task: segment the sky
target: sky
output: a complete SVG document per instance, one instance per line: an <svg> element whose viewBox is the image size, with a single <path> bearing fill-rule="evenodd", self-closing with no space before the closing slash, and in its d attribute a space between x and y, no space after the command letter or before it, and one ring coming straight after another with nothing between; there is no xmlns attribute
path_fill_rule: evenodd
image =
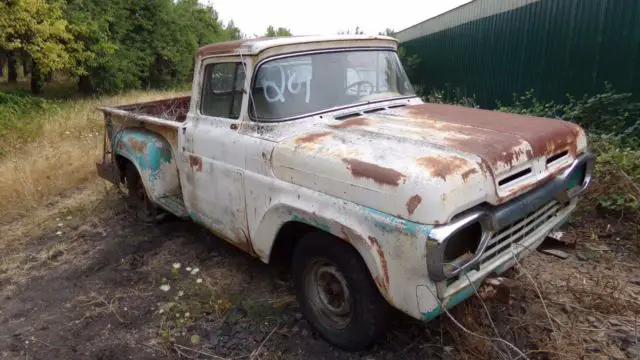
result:
<svg viewBox="0 0 640 360"><path fill-rule="evenodd" d="M327 0L306 2L298 0L208 0L204 3L211 4L225 23L232 19L246 36L263 35L268 25L289 28L294 35L308 35L335 34L341 31L349 30L353 33L357 25L366 34L376 34L388 28L399 31L434 16L470 1L471 0L393 0L389 1L337 0Z"/></svg>

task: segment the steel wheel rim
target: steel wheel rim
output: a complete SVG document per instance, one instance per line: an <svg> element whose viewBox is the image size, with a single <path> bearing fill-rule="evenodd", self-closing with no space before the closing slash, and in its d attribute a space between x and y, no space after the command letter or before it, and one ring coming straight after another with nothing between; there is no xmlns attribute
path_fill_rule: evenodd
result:
<svg viewBox="0 0 640 360"><path fill-rule="evenodd" d="M313 311L315 312L319 321L324 325L333 329L342 329L346 327L350 321L351 317L351 298L348 284L345 278L335 265L325 259L318 259L311 264L306 276L305 287L305 291Z"/></svg>

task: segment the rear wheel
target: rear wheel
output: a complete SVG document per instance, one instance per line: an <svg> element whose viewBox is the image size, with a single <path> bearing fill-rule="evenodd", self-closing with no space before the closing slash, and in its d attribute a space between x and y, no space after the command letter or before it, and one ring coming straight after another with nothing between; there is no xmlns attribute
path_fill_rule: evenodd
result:
<svg viewBox="0 0 640 360"><path fill-rule="evenodd" d="M326 233L317 232L306 235L299 243L294 252L293 263L294 280L298 299L305 317L312 327L326 340L337 347L350 351L365 350L374 344L385 334L390 307L381 295L371 277L367 267L357 251L348 244Z"/></svg>
<svg viewBox="0 0 640 360"><path fill-rule="evenodd" d="M161 216L161 212L157 206L152 202L148 195L143 182L136 168L132 164L128 164L125 171L125 181L128 193L127 197L127 201L130 207L135 211L136 217L142 221L151 223L159 220Z"/></svg>

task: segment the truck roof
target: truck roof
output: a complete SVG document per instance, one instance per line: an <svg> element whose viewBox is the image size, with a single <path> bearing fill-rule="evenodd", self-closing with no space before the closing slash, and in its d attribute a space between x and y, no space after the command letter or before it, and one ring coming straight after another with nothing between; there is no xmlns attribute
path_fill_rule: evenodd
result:
<svg viewBox="0 0 640 360"><path fill-rule="evenodd" d="M242 39L223 42L206 45L198 49L197 56L201 57L221 55L255 55L267 49L280 46L295 45L324 42L346 42L344 46L349 46L348 42L355 42L360 46L390 46L396 48L398 44L397 40L391 37L379 35L307 35L303 36L277 37L262 37L250 39Z"/></svg>

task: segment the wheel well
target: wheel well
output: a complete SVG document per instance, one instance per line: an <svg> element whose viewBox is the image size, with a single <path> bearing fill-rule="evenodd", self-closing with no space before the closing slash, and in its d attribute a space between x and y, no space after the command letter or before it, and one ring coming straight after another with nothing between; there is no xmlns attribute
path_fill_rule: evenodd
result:
<svg viewBox="0 0 640 360"><path fill-rule="evenodd" d="M123 184L124 182L124 177L128 166L134 166L132 162L128 159L125 157L121 155L116 155L116 158L115 158L118 169L120 173L120 179Z"/></svg>
<svg viewBox="0 0 640 360"><path fill-rule="evenodd" d="M301 222L291 221L284 224L280 229L276 237L269 259L269 263L275 264L278 266L289 268L295 247L302 237L308 233L321 230L310 225Z"/></svg>

